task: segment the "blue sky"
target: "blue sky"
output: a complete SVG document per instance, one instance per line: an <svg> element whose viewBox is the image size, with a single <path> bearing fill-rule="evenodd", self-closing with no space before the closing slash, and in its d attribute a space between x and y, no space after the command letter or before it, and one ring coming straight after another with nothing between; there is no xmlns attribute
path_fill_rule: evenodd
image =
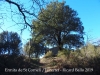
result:
<svg viewBox="0 0 100 75"><path fill-rule="evenodd" d="M70 6L72 8L78 12L78 17L80 17L82 22L85 29L84 31L85 31L88 36L89 36L90 40L95 40L100 39L100 32L99 34L100 30L100 0L66 0L66 4Z"/></svg>
<svg viewBox="0 0 100 75"><path fill-rule="evenodd" d="M83 24L85 30L83 31L89 36L90 40L94 41L100 39L100 32L99 34L100 30L100 0L66 0L66 5L68 5L73 9L76 11L77 11L78 15L78 18L79 16ZM17 32L20 34L20 30L21 26L15 26L13 22L12 24L12 21L8 19L6 20L5 20L3 25L1 25L2 30L1 28L0 31L1 33L3 28L4 31L5 30ZM26 30L24 30L23 34L21 36L23 39L23 43L26 43L30 37L30 34L27 28ZM57 0L60 1L64 1L62 0ZM85 36L84 36L85 38L87 37Z"/></svg>

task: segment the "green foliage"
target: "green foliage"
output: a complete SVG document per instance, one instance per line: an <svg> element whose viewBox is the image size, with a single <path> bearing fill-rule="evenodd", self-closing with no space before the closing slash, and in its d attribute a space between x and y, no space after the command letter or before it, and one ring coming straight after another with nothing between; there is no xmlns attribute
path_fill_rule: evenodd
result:
<svg viewBox="0 0 100 75"><path fill-rule="evenodd" d="M58 63L56 61L52 60L50 63L50 66L56 66Z"/></svg>
<svg viewBox="0 0 100 75"><path fill-rule="evenodd" d="M21 45L22 46L21 40L18 34L13 32L3 31L5 32L0 33L0 54L6 54L4 53L11 55L19 55L20 53L21 48L22 49Z"/></svg>
<svg viewBox="0 0 100 75"><path fill-rule="evenodd" d="M70 51L68 50L61 50L63 51L58 51L58 52L57 56L60 57L65 56L63 57L68 57L70 55Z"/></svg>
<svg viewBox="0 0 100 75"><path fill-rule="evenodd" d="M31 58L33 62L38 63L40 62L40 59L38 58Z"/></svg>
<svg viewBox="0 0 100 75"><path fill-rule="evenodd" d="M52 51L48 51L45 55L44 57L46 58L53 57L53 55Z"/></svg>
<svg viewBox="0 0 100 75"><path fill-rule="evenodd" d="M39 59L30 59L30 63L29 61L29 58L24 56L20 56L19 54L19 56L11 55L0 55L0 75L6 75L10 74L11 75L30 75L30 74L31 73L29 72L24 72L26 73L23 72L10 72L8 73L7 71L7 74L5 74L5 68L12 69L20 69L18 68L22 69L26 68L26 69L30 68L35 69L39 67L40 63L39 64ZM28 73L29 73L29 74L27 74Z"/></svg>
<svg viewBox="0 0 100 75"><path fill-rule="evenodd" d="M88 44L82 48L81 48L80 52L81 50L82 55L89 58L98 56L99 54L100 56L100 47L98 46L96 46L90 43L86 43Z"/></svg>
<svg viewBox="0 0 100 75"><path fill-rule="evenodd" d="M31 40L30 42L26 43L25 47L24 45L24 50L27 55L29 55L29 57L32 57L39 58L39 56L40 56L44 53L45 49L44 45L42 43L38 43L34 42Z"/></svg>
<svg viewBox="0 0 100 75"><path fill-rule="evenodd" d="M49 3L45 9L44 8L39 12L38 19L34 20L33 21L33 28L34 26L33 32L33 36L35 37L33 37L36 42L42 42L46 45L54 45L58 46L60 50L61 50L63 46L66 46L67 48L78 47L82 45L83 43L83 33L84 27L82 25L82 21L81 23L80 18L77 17L77 12L75 11L67 5L64 4L66 3L52 2L50 4Z"/></svg>

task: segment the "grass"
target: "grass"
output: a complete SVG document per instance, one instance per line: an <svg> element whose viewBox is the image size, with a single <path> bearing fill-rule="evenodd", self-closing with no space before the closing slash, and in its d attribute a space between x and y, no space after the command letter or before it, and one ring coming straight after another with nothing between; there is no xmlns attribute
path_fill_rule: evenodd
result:
<svg viewBox="0 0 100 75"><path fill-rule="evenodd" d="M45 55L44 57L46 58L53 57L53 55L52 51L48 51Z"/></svg>

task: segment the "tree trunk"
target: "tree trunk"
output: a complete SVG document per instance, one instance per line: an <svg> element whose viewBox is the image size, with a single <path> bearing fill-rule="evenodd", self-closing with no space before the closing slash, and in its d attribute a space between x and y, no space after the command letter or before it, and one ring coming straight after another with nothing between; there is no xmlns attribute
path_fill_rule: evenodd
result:
<svg viewBox="0 0 100 75"><path fill-rule="evenodd" d="M58 46L59 50L62 50L61 38L61 32L59 32L58 35Z"/></svg>

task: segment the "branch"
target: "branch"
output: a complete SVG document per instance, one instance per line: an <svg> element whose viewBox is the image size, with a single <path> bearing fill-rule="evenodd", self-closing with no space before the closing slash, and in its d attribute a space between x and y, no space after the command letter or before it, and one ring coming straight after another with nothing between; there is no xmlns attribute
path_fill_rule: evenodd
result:
<svg viewBox="0 0 100 75"><path fill-rule="evenodd" d="M10 4L12 4L16 6L21 14L22 14L24 20L26 25L25 28L27 28L27 24L31 29L31 25L26 21L26 16L24 12L25 12L27 11L23 11L23 7L22 9L19 4L10 0L4 0Z"/></svg>
<svg viewBox="0 0 100 75"><path fill-rule="evenodd" d="M34 12L31 12L32 11L32 8L34 8L33 4L34 6L34 1L36 3L40 10L42 12L42 7L44 4L45 3L44 0L37 0L39 1L35 0L29 0L33 2L31 6L30 5L31 9L26 9L25 7L22 7L23 5L11 0L5 0L6 2L12 5L16 6L21 15L23 19L21 20L24 20L24 23L15 23L18 24L25 24L23 29L20 30L22 31L27 28L28 25L31 29L33 29L33 25L31 25L29 21L31 21L29 20L34 19L31 17L34 17L40 20ZM28 17L30 17L30 18L28 21ZM41 4L42 1L43 4ZM33 10L34 11L36 9ZM14 13L16 13L15 11ZM12 11L11 10L11 12L12 12ZM43 14L44 13L42 13L42 14ZM20 16L20 15L19 14L19 16ZM41 21L42 21L42 20L41 19ZM15 21L14 20L14 22L15 22Z"/></svg>

